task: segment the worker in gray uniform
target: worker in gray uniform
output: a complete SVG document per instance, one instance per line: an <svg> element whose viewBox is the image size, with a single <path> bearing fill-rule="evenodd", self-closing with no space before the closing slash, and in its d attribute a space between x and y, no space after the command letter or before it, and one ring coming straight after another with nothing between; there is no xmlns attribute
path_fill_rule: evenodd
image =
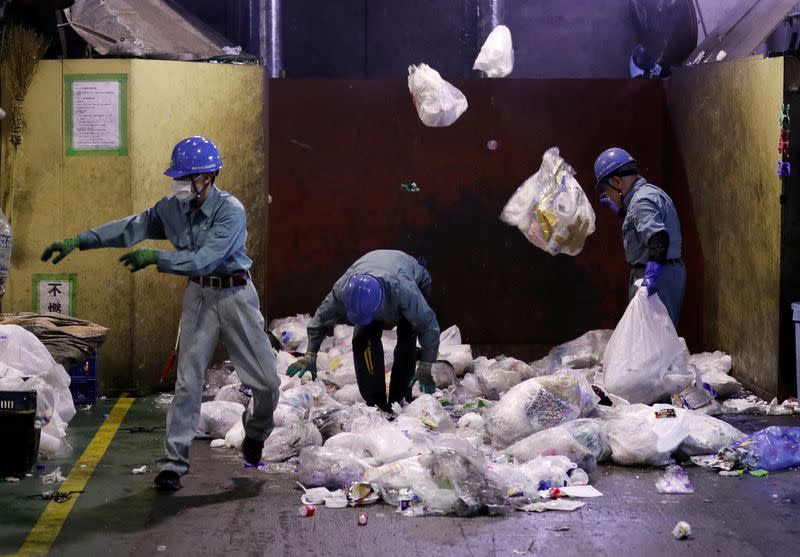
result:
<svg viewBox="0 0 800 557"><path fill-rule="evenodd" d="M638 173L636 162L630 154L621 148L613 147L600 154L595 163L596 187L601 193L600 202L623 218L622 232L625 256L632 267L629 280L629 297L633 298L637 289L634 283L641 278L650 296L657 293L664 304L675 327L677 328L684 295L686 279L686 269L681 257L682 240L679 219L671 198L660 188L650 183Z"/></svg>
<svg viewBox="0 0 800 557"><path fill-rule="evenodd" d="M388 411L393 403L411 399L411 387L417 380L423 393L432 393L436 390L430 369L438 353L440 329L436 316L428 302L431 292L431 278L427 269L411 256L401 251L389 250L377 250L368 253L359 259L337 280L308 325L308 348L305 354L287 369L287 376L301 376L308 371L314 381L317 373L317 353L326 335L332 334L333 326L347 321L355 326L352 343L354 362L359 390L367 404ZM395 348L388 400L386 394L383 346L381 342L382 331L397 326L397 344ZM420 360L415 373L416 343L418 336L422 350Z"/></svg>
<svg viewBox="0 0 800 557"><path fill-rule="evenodd" d="M242 453L247 464L258 465L264 442L273 429L273 411L278 401L280 381L276 371L276 359L267 336L257 294L249 275L252 260L246 255L245 243L247 235L245 209L238 199L216 187L215 180L223 165L217 147L204 137L194 136L180 142L173 148L171 164L164 174L172 178L173 193L140 214L113 221L53 244L44 250L41 259L46 262L56 252L53 263L57 263L75 249L85 250L106 247L128 247L147 239L168 239L176 250L135 249L119 259L132 273L153 264L161 272L188 276L183 302L175 394L167 416L165 455L158 462L160 472L155 479L155 487L164 490L180 490L180 476L189 471L189 450L199 421L204 374L221 335L240 380L253 392L253 407L243 415L245 431Z"/></svg>

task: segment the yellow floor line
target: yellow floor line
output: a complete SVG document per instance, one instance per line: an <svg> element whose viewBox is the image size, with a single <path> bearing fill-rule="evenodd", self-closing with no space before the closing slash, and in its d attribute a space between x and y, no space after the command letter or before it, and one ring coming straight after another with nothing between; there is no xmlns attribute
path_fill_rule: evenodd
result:
<svg viewBox="0 0 800 557"><path fill-rule="evenodd" d="M121 397L116 403L110 413L70 472L68 476L57 490L65 492L83 490L100 460L104 455L134 400L133 398ZM36 524L31 531L16 556L30 556L47 554L61 530L64 523L80 495L76 494L64 503L49 502Z"/></svg>

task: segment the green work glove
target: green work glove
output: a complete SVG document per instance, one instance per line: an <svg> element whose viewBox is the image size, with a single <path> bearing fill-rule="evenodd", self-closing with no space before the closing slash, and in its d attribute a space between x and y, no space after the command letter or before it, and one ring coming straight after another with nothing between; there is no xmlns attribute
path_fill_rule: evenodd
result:
<svg viewBox="0 0 800 557"><path fill-rule="evenodd" d="M80 247L80 239L76 236L53 243L44 250L41 256L41 261L48 261L54 252L59 252L59 255L52 260L52 264L57 264L76 248Z"/></svg>
<svg viewBox="0 0 800 557"><path fill-rule="evenodd" d="M317 374L317 353L313 352L307 352L303 357L299 358L296 362L289 366L286 372L286 375L292 377L296 375L301 378L306 371L310 372L313 381L316 380Z"/></svg>
<svg viewBox="0 0 800 557"><path fill-rule="evenodd" d="M149 265L158 263L159 251L157 250L145 248L135 250L124 255L119 260L132 272L134 272L144 268Z"/></svg>
<svg viewBox="0 0 800 557"><path fill-rule="evenodd" d="M436 388L431 371L432 364L428 362L419 361L415 374L408 387L411 388L415 382L419 381L421 391L426 394L432 394L435 392Z"/></svg>

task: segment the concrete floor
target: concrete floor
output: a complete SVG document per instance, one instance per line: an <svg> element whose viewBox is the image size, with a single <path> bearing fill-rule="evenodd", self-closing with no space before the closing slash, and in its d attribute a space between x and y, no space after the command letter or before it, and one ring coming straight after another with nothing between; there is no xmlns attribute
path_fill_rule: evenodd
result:
<svg viewBox="0 0 800 557"><path fill-rule="evenodd" d="M155 473L152 463L160 454L163 429L148 433L132 433L120 430L74 506L51 550L50 555L246 555L250 556L363 555L372 557L440 555L544 555L575 556L614 555L673 556L678 555L796 555L800 531L800 475L797 470L756 477L727 478L696 467L688 468L696 489L692 495L661 495L653 487L661 471L604 465L591 475L592 484L605 494L572 513L550 512L537 515L511 511L502 516L405 518L386 505L368 506L369 524L363 528L356 525L357 509L319 509L312 519L295 516L300 497L291 473L246 469L230 450L210 449L207 441L194 442L191 474L184 477L184 489L174 494L160 494L150 487ZM17 484L0 482L0 555L18 551L46 503L26 496L41 492L41 481L33 476ZM69 427L74 450L70 459L46 461L48 473L58 464L66 476L114 402L102 401L88 411L81 411ZM135 401L121 427L163 426L165 409L156 407L151 397ZM736 416L731 421L748 433L770 424L800 425L799 418ZM690 522L694 534L691 540L676 541L670 532L678 520ZM148 463L150 470L146 475L132 475L131 468Z"/></svg>

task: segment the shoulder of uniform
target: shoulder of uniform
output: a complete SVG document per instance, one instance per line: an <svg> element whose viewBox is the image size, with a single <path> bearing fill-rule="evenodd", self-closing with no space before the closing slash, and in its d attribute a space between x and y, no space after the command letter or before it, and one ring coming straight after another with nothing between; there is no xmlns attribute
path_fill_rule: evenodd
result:
<svg viewBox="0 0 800 557"><path fill-rule="evenodd" d="M220 190L220 199L223 204L238 212L244 212L245 210L244 205L233 195L228 192Z"/></svg>

